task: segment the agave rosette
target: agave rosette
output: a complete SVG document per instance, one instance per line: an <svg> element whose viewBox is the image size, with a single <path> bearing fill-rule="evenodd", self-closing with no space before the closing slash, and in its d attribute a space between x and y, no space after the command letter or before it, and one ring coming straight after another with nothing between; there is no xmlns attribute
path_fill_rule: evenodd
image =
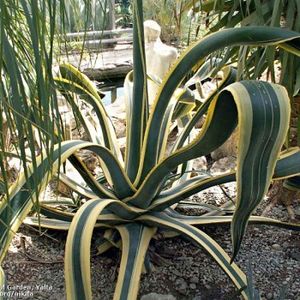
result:
<svg viewBox="0 0 300 300"><path fill-rule="evenodd" d="M86 186L81 186L66 175L60 175L60 179L80 196L80 209L71 211L58 210L55 205L40 203L40 211L44 217L27 219L28 222L49 228L68 230L65 260L66 293L68 299L91 299L90 250L92 234L95 227L103 229L105 233L99 251L103 252L114 246L120 247L122 255L114 299L133 299L137 297L139 282L150 240L159 232L174 232L187 238L207 251L225 272L245 298L249 297L246 276L233 261L238 252L248 222L274 225L286 228L299 229L298 225L284 223L267 218L250 216L252 212L264 197L272 180L292 177L300 174L300 150L294 149L280 153L288 131L290 112L289 98L285 89L279 85L258 81L246 81L236 82L235 71L228 67L224 72L224 77L218 89L193 111L183 106L177 120L182 130L171 152L167 154L166 146L176 105L173 94L188 73L202 65L210 54L225 47L245 45L278 46L300 55L300 34L276 28L252 27L229 29L209 35L186 50L164 79L154 104L149 113L147 94L147 78L143 39L142 1L134 1L134 69L125 79L126 95L126 150L123 158L113 126L94 84L84 75L70 65L65 64L60 67L61 77L54 79L58 88L70 104L89 137L89 141L73 140L56 145L50 157L43 154L37 158L36 166L28 170L28 177L22 176L10 189L10 198L1 203L0 243L2 261L14 233L31 210L35 201L35 184L42 191L51 177L57 174L60 164L68 160L85 180ZM237 181L237 200L234 209L221 209L212 214L205 214L201 216L185 216L175 211L173 205L209 187L231 181ZM187 175L190 161L198 157L209 154L220 146L229 138L237 125L239 130L237 167L235 172L217 176L200 175L192 178ZM215 241L196 225L231 223L233 254L231 258ZM77 155L78 151L84 149L92 152L100 159L103 176L99 179L95 178ZM80 111L72 94L78 95L92 107L97 117L96 128ZM189 137L196 123L205 113L206 119L201 131L190 141ZM182 174L170 183L174 171Z"/></svg>

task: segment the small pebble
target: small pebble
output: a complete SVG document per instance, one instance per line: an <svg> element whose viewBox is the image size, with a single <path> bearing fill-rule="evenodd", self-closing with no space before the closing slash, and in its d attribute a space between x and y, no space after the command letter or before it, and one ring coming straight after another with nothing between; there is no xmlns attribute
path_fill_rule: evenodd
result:
<svg viewBox="0 0 300 300"><path fill-rule="evenodd" d="M281 250L281 246L280 245L275 243L275 244L272 245L272 248L277 251Z"/></svg>
<svg viewBox="0 0 300 300"><path fill-rule="evenodd" d="M272 293L268 293L266 296L266 299L270 300L273 299L273 294Z"/></svg>
<svg viewBox="0 0 300 300"><path fill-rule="evenodd" d="M294 210L295 215L300 216L300 207L298 207L295 209Z"/></svg>
<svg viewBox="0 0 300 300"><path fill-rule="evenodd" d="M284 242L282 246L284 247L282 248L287 248L291 245L290 244L289 242Z"/></svg>
<svg viewBox="0 0 300 300"><path fill-rule="evenodd" d="M196 289L197 285L196 287L196 284L192 283L189 285L191 289Z"/></svg>
<svg viewBox="0 0 300 300"><path fill-rule="evenodd" d="M188 286L184 279L182 278L178 278L180 279L177 279L175 283L177 287L178 292L184 294L185 294L188 287Z"/></svg>
<svg viewBox="0 0 300 300"><path fill-rule="evenodd" d="M298 251L294 251L296 252L292 252L290 255L291 258L297 261L300 261L300 252Z"/></svg>
<svg viewBox="0 0 300 300"><path fill-rule="evenodd" d="M195 276L193 276L190 280L191 283L195 283L195 284L199 283L199 278Z"/></svg>
<svg viewBox="0 0 300 300"><path fill-rule="evenodd" d="M141 300L176 300L176 298L172 295L168 294L168 295L153 293L148 294L144 295L141 298Z"/></svg>

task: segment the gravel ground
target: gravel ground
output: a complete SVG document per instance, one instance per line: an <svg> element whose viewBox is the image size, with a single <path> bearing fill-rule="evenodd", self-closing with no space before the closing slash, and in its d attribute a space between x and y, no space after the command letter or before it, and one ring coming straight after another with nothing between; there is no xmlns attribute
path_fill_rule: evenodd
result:
<svg viewBox="0 0 300 300"><path fill-rule="evenodd" d="M157 299L208 300L226 299L230 300L239 299L238 293L231 282L212 259L201 249L195 247L187 241L178 237L173 239L161 240L155 240L151 242L151 252L158 253L161 260L154 259L154 271L142 276L139 298L143 300ZM63 259L66 234L62 232L48 231L41 235L24 224L13 240L3 265L5 270L10 291L15 293L9 299L65 299L64 292L64 280ZM254 285L259 290L262 299L279 299L280 293L285 292L281 299L292 300L300 300L300 236L297 232L265 226L249 225L241 250L236 262L246 272L251 267L253 274ZM118 250L113 250L102 256L93 256L91 262L94 298L103 300L112 299L116 278L118 272L119 254ZM228 226L206 226L201 228L212 237L230 254L231 250L230 230ZM221 204L226 198L219 187L205 191L193 198L195 200L206 199L206 203ZM276 205L269 214L274 217L285 220L289 217L284 206ZM39 258L40 262L34 261L24 254L24 240L26 253ZM229 194L233 194L235 188L231 185L224 187ZM262 211L267 201L258 208L257 213ZM96 246L93 242L92 253L96 253Z"/></svg>

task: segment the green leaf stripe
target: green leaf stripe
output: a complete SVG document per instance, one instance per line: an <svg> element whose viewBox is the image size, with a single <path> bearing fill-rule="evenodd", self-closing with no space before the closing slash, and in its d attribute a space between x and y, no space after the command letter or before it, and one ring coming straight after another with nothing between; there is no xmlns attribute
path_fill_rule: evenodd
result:
<svg viewBox="0 0 300 300"><path fill-rule="evenodd" d="M143 6L142 1L134 1L133 4L134 19L133 42L133 82L134 82L132 95L132 99L127 100L131 102L130 106L127 105L127 118L130 118L129 126L126 131L127 143L126 147L128 147L126 154L125 171L133 182L138 170L141 154L142 144L149 112L148 104L147 81L146 63L145 59L144 40L143 13Z"/></svg>
<svg viewBox="0 0 300 300"><path fill-rule="evenodd" d="M147 224L161 228L166 228L177 232L191 240L194 243L204 248L220 266L225 272L229 277L238 289L243 291L242 293L245 299L249 299L247 297L248 294L246 277L242 271L238 267L235 263L230 263L230 259L226 252L211 238L205 233L199 229L184 223L176 219L171 217L164 213L149 213L138 218L138 220L145 222Z"/></svg>
<svg viewBox="0 0 300 300"><path fill-rule="evenodd" d="M148 227L142 224L138 223L131 223L131 224L116 227L121 234L122 244L122 255L119 274L117 284L115 291L114 300L127 300L136 299L138 292L139 283L143 265L144 263L146 252L148 249L149 243L156 231L156 227Z"/></svg>
<svg viewBox="0 0 300 300"><path fill-rule="evenodd" d="M68 63L62 63L64 64L60 64L59 68L61 76L65 79L74 83L78 86L80 86L89 93L97 100L98 100L100 104L101 98L96 87L92 81L84 74L80 72L77 68Z"/></svg>
<svg viewBox="0 0 300 300"><path fill-rule="evenodd" d="M203 215L199 216L189 216L181 214L176 211L172 209L167 209L166 214L173 218L175 218L183 223L195 226L196 225L204 225L227 224L231 224L233 216L232 215L224 216L207 216ZM250 216L249 220L249 224L265 225L269 225L285 229L291 230L300 231L300 224L294 223L284 222L267 217L259 216Z"/></svg>
<svg viewBox="0 0 300 300"><path fill-rule="evenodd" d="M271 45L288 46L288 51L292 51L298 55L300 52L300 35L294 32L277 28L261 27L245 27L239 28L227 29L207 36L188 49L182 56L180 60L175 64L163 83L154 104L154 109L149 120L145 136L145 142L143 146L143 152L138 175L135 181L135 185L139 185L158 161L157 153L158 141L158 137L160 130L163 114L160 112L165 111L173 93L188 71L200 62L204 62L205 57L215 51L229 46L254 45L264 46Z"/></svg>
<svg viewBox="0 0 300 300"><path fill-rule="evenodd" d="M95 199L85 203L79 210L72 221L68 234L65 253L65 271L66 289L67 299L77 300L86 299L92 299L90 271L90 249L93 230L98 216L104 208L116 200L105 200Z"/></svg>
<svg viewBox="0 0 300 300"><path fill-rule="evenodd" d="M237 72L234 68L230 67L227 67L223 68L224 73L224 77L222 81L219 83L218 88L213 91L209 96L205 102L198 108L192 118L189 122L184 128L173 147L173 151L178 149L181 148L185 141L188 137L191 131L204 114L206 113L211 102L217 94L220 91L227 86L235 82L236 80Z"/></svg>
<svg viewBox="0 0 300 300"><path fill-rule="evenodd" d="M247 102L240 102L239 112L243 111L241 106L252 111L253 116L243 114L239 125L240 135L238 146L237 186L237 194L236 209L231 227L233 244L233 260L236 255L240 246L242 239L249 217L252 212L261 201L268 189L273 175L278 157L288 131L288 122L290 114L289 98L285 89L279 86L267 84L254 84L254 82L248 81L243 83L250 96Z"/></svg>
<svg viewBox="0 0 300 300"><path fill-rule="evenodd" d="M255 163L261 162L257 155L246 155L249 148L245 147L250 141L245 140L248 133L251 137L252 126L258 130L258 139L252 136L251 140L251 147L257 148L259 142L262 150L268 144L265 156L268 162L271 158L275 162L277 158L273 155L272 149L277 153L280 147L276 138L277 135L282 137L285 133L287 121L289 117L289 99L284 89L278 86L267 83L255 83L251 81L245 81L238 83L234 83L223 90L210 104L206 121L201 131L195 139L188 145L178 150L173 154L165 159L152 170L134 196L125 199L125 201L142 208L148 207L155 198L165 177L169 174L180 164L197 157L208 154L225 142L232 132L238 121L240 130L239 139L239 161L248 160L259 160ZM275 110L279 115L273 120ZM262 114L258 112L263 107L265 107ZM267 125L258 129L258 125L263 125L266 123ZM286 125L278 127L281 122ZM271 128L273 136L269 136ZM268 177L270 174L270 169L268 169ZM241 162L239 168L243 168ZM279 105L278 101L283 102Z"/></svg>
<svg viewBox="0 0 300 300"><path fill-rule="evenodd" d="M119 189L118 195L123 196L130 194L132 191L132 187L127 177L111 152L105 148L98 145L87 142L73 140L75 141L63 142L59 148L58 144L50 157L43 154L43 159L37 157L37 168L35 173L29 170L29 177L26 179L24 175L10 188L10 198L8 202L5 198L0 205L0 219L3 221L0 225L0 247L3 254L7 248L15 230L29 212L34 202L36 195L35 190L36 184L38 184L39 189L43 188L49 180L53 174L55 174L58 168L58 164L62 163L78 150L83 149L87 149L93 151L103 159L106 163L110 165L110 169L111 175L116 191ZM101 191L101 185L99 184L97 192L102 195L106 195L104 190ZM0 259L3 259L2 255Z"/></svg>
<svg viewBox="0 0 300 300"><path fill-rule="evenodd" d="M109 199L105 200L97 199L93 199L82 205L72 220L67 239L66 247L65 266L67 299L92 299L90 271L90 249L93 230L98 219L99 215L101 215L105 208L108 208L116 213L114 210L118 210L119 215L126 214L126 210L131 212L133 215L137 216L134 210L128 207L123 203L116 200ZM147 249L148 244L143 245L140 250ZM123 226L117 227L122 236L122 230ZM120 212L124 209L124 213ZM123 243L127 243L125 239ZM152 227L150 231L154 230Z"/></svg>
<svg viewBox="0 0 300 300"><path fill-rule="evenodd" d="M161 211L176 203L204 190L210 187L234 181L236 180L236 172L232 172L212 177L207 176L209 175L201 175L191 178L187 180L183 183L179 185L167 190L160 193L153 203L149 208L150 209L156 211ZM278 180L286 178L294 177L296 175L300 174L300 151L297 147L296 149L292 149L284 153L276 163L275 170L273 176L273 180Z"/></svg>

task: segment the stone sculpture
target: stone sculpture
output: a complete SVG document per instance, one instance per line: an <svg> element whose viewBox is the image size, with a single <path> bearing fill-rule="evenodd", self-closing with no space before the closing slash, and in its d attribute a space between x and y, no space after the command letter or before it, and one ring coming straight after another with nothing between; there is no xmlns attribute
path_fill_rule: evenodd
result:
<svg viewBox="0 0 300 300"><path fill-rule="evenodd" d="M151 20L144 21L145 50L147 74L152 78L155 78L155 81L161 82L163 78L171 66L178 56L178 52L176 48L164 44L160 39L161 29L158 23ZM125 132L125 101L124 97L119 97L115 102L107 106L107 110L112 120L115 127L118 127L118 131ZM149 102L150 108L153 103L159 88L159 84L154 82L153 80L148 79L148 90ZM124 84L125 94L131 94L128 89L132 90L132 82L125 82ZM121 139L124 135L117 137Z"/></svg>
<svg viewBox="0 0 300 300"><path fill-rule="evenodd" d="M148 79L148 88L149 104L152 105L159 88L158 82L161 82L163 78L166 74L178 56L178 52L176 48L167 45L162 42L160 38L161 28L158 23L152 20L148 20L144 22L145 49L146 59L147 73L152 79Z"/></svg>

